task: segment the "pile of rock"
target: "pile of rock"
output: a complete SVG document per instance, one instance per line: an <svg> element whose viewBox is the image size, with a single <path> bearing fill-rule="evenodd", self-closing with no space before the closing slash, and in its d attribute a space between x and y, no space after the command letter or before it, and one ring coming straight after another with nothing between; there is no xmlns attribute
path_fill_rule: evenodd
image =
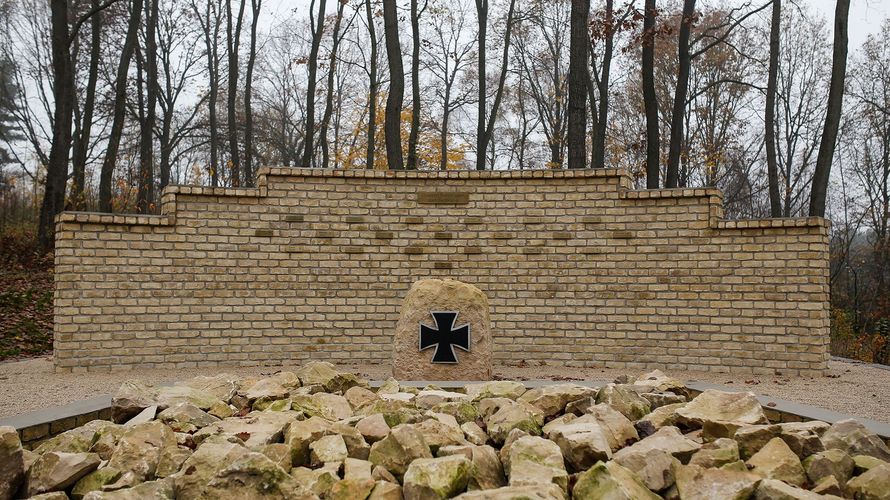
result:
<svg viewBox="0 0 890 500"><path fill-rule="evenodd" d="M466 499L560 498L799 499L843 497L862 499L890 498L890 450L880 438L852 420L830 425L820 422L770 424L756 398L750 393L705 392L692 399L683 384L656 371L636 379L594 388L564 382L528 390L522 382L498 381L467 385L460 391L404 387L392 379L373 392L365 381L317 361L294 372L280 372L267 378L200 377L168 387L153 387L127 381L113 400L116 423L98 420L46 440L32 451L23 450L12 428L0 431L0 500L13 497L108 499L227 498L435 499L459 496Z"/></svg>

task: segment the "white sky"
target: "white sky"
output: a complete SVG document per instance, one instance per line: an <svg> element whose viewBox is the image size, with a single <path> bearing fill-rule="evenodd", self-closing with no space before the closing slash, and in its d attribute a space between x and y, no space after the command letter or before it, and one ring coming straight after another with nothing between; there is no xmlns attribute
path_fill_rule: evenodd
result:
<svg viewBox="0 0 890 500"><path fill-rule="evenodd" d="M876 33L879 29L883 19L890 17L890 0L852 0L849 18L849 44L851 53L857 49L866 39L868 35ZM263 8L265 21L271 24L285 15L295 8L302 10L302 14L307 15L306 10L310 4L310 0L265 0ZM833 22L836 0L785 0L783 7L789 5L792 1L811 5L827 19L829 29L833 32ZM326 8L333 13L337 0L328 0ZM743 4L747 0L725 0L728 5L736 5ZM671 2L678 3L682 0L659 0L659 3L665 5ZM763 5L761 0L751 0L752 5ZM351 0L355 2L363 0Z"/></svg>

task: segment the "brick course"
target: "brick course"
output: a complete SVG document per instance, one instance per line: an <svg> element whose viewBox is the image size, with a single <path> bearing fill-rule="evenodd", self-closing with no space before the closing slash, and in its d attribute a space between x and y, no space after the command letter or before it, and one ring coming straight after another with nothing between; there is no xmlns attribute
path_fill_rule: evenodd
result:
<svg viewBox="0 0 890 500"><path fill-rule="evenodd" d="M475 284L490 296L495 362L645 368L720 370L743 373L818 375L828 368L828 222L821 218L723 221L722 194L714 189L631 190L631 178L620 170L477 172L396 172L275 168L261 170L258 188L167 187L162 197L162 215L132 216L66 212L58 217L55 261L55 364L58 371L123 370L135 367L179 367L297 363L310 359L355 363L388 363L401 300L413 281L426 277L453 278Z"/></svg>

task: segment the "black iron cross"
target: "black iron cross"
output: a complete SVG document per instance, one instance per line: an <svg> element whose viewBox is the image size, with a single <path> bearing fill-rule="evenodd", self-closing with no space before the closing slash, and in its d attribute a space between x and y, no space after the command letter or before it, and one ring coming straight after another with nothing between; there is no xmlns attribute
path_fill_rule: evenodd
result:
<svg viewBox="0 0 890 500"><path fill-rule="evenodd" d="M446 312L431 312L437 326L436 330L421 323L420 328L420 351L436 346L432 361L434 363L458 363L454 350L455 346L469 353L470 347L470 329L468 324L453 329L458 312L448 311Z"/></svg>

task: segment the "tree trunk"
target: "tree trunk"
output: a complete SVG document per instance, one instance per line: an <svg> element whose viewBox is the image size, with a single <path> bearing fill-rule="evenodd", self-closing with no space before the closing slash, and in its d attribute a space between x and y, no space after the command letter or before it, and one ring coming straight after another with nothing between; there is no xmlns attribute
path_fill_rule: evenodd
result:
<svg viewBox="0 0 890 500"><path fill-rule="evenodd" d="M112 213L112 179L116 164L125 118L127 90L127 77L129 70L129 65L138 40L138 34L142 11L143 0L132 0L130 16L126 37L117 69L113 110L113 119L100 176L99 203L99 211Z"/></svg>
<svg viewBox="0 0 890 500"><path fill-rule="evenodd" d="M608 126L609 94L610 71L614 48L614 36L615 28L614 23L613 0L606 0L605 6L606 24L606 34L602 67L602 72L599 83L598 119L595 123L595 130L592 147L592 168L605 168L605 139ZM593 106L593 100L590 105Z"/></svg>
<svg viewBox="0 0 890 500"><path fill-rule="evenodd" d="M331 117L333 113L333 100L337 55L340 39L340 29L345 6L345 2L339 2L332 37L332 44L327 82L327 89L326 102L319 135L321 140L322 148L322 164L324 168L329 168L329 154L328 129Z"/></svg>
<svg viewBox="0 0 890 500"><path fill-rule="evenodd" d="M782 210L780 198L778 170L776 151L775 122L775 115L778 67L779 63L781 18L781 0L772 0L772 11L769 41L769 55L768 78L766 93L765 114L765 142L768 176L768 187L770 203L770 211L771 217L782 217Z"/></svg>
<svg viewBox="0 0 890 500"><path fill-rule="evenodd" d="M237 117L236 110L239 69L239 50L244 10L246 0L240 1L237 19L233 29L233 16L230 0L226 0L227 26L228 82L227 109L227 119L228 123L227 132L230 152L231 172L231 185L238 188L241 183L240 155L238 145Z"/></svg>
<svg viewBox="0 0 890 500"><path fill-rule="evenodd" d="M658 115L658 104L655 90L654 69L655 36L656 0L645 0L644 15L644 29L642 41L642 82L646 122L646 142L647 157L646 161L647 183L647 189L659 189L660 159L660 145Z"/></svg>
<svg viewBox="0 0 890 500"><path fill-rule="evenodd" d="M398 21L396 7L396 0L383 0L385 40L390 74L390 87L387 101L385 119L385 137L388 165L390 169L397 170L403 169L403 159L401 145L401 116L404 94L404 71L402 61L398 30Z"/></svg>
<svg viewBox="0 0 890 500"><path fill-rule="evenodd" d="M683 140L684 116L688 91L688 84L691 65L691 58L689 50L689 42L696 0L685 0L680 23L678 42L678 73L672 112L670 141L669 145L668 164L665 184L667 188L676 188L679 184L679 173L680 159Z"/></svg>
<svg viewBox="0 0 890 500"><path fill-rule="evenodd" d="M373 169L375 160L376 119L377 109L378 85L377 77L378 67L378 54L376 30L373 13L371 6L371 0L365 2L370 41L369 97L369 117L366 142L366 169Z"/></svg>
<svg viewBox="0 0 890 500"><path fill-rule="evenodd" d="M510 44L511 40L513 20L516 0L510 0L506 21L504 42L498 86L495 93L495 97L481 140L477 146L477 169L479 169L479 165L484 165L486 160L488 146L491 142L493 137L494 126L502 99L508 70ZM492 167L494 164L494 154L492 157ZM483 119L483 123L487 120Z"/></svg>
<svg viewBox="0 0 890 500"><path fill-rule="evenodd" d="M420 10L418 10L418 0L411 0L412 53L411 75L412 77L412 119L410 128L407 161L406 169L412 170L418 168L417 153L417 146L419 134L421 115L421 97L419 76L420 56L420 35L419 24ZM425 10L426 2L423 9Z"/></svg>
<svg viewBox="0 0 890 500"><path fill-rule="evenodd" d="M253 125L252 102L253 75L256 58L257 36L258 22L263 0L251 0L252 14L249 54L244 85L245 126L244 139L245 144L244 153L244 171L245 185L250 186L255 186L255 174L253 166L253 157L254 153L253 144Z"/></svg>
<svg viewBox="0 0 890 500"><path fill-rule="evenodd" d="M91 135L91 130L95 107L95 100L101 54L101 43L102 13L96 13L91 20L91 43L90 62L87 85L85 91L85 100L79 135L74 143L72 164L73 168L73 180L71 196L72 207L76 210L82 210L86 208L85 188L85 171ZM94 10L99 7L99 0L91 0L91 6Z"/></svg>
<svg viewBox="0 0 890 500"><path fill-rule="evenodd" d="M826 205L827 190L842 110L842 104L846 71L848 36L848 20L850 0L837 0L835 15L832 69L825 122L813 178L809 212L809 216L824 217Z"/></svg>
<svg viewBox="0 0 890 500"><path fill-rule="evenodd" d="M477 84L478 88L477 111L477 122L476 145L477 154L476 163L476 170L485 170L485 158L483 148L483 138L485 133L486 121L487 83L487 70L486 63L487 55L486 46L487 38L488 0L475 0L478 22L478 47Z"/></svg>
<svg viewBox="0 0 890 500"><path fill-rule="evenodd" d="M38 238L41 250L50 251L54 245L55 218L63 209L68 166L74 96L74 73L69 51L68 0L52 0L50 4L51 12L51 39L52 51L54 108L53 137L45 181L44 196L39 217Z"/></svg>
<svg viewBox="0 0 890 500"><path fill-rule="evenodd" d="M317 85L317 76L318 56L321 39L323 34L326 0L319 0L318 17L316 23L312 28L312 41L308 63L307 99L305 124L304 149L301 166L308 168L312 166L312 157L314 153L315 146L314 142L315 122L315 97ZM310 22L314 13L314 8L315 0L313 0L310 6Z"/></svg>
<svg viewBox="0 0 890 500"><path fill-rule="evenodd" d="M145 66L147 71L146 88L146 104L145 119L141 126L140 162L137 197L137 210L140 214L149 212L154 198L154 151L153 134L156 118L156 107L158 92L157 46L156 35L159 11L159 0L150 0L146 29L146 41Z"/></svg>
<svg viewBox="0 0 890 500"><path fill-rule="evenodd" d="M588 69L588 50L590 43L588 27L589 11L589 0L572 0L571 7L569 78L568 86L569 90L567 116L568 132L568 168L572 169L585 168L587 159L586 148L587 120L587 94L589 76Z"/></svg>

